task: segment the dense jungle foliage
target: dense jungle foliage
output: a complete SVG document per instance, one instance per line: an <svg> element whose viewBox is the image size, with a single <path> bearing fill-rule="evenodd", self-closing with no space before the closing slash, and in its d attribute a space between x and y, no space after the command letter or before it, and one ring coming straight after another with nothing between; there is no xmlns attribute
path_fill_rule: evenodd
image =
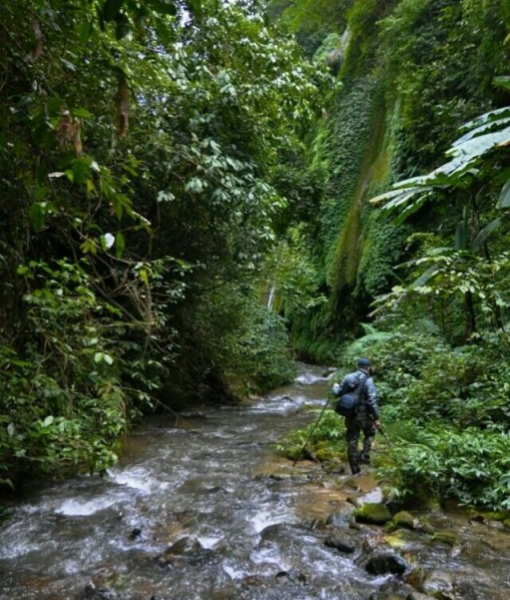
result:
<svg viewBox="0 0 510 600"><path fill-rule="evenodd" d="M403 499L419 493L510 509L509 307L510 107L510 2L506 0L290 0L226 2L212 0L9 0L0 6L0 204L1 223L0 348L0 481L10 486L29 476L103 470L115 460L127 430L145 411L172 410L198 402L223 402L266 390L293 377L293 357L341 366L339 376L351 367L356 356L369 355L375 364L384 420L394 445L391 451L380 444L379 468L385 479ZM316 448L326 457L343 449L341 421L331 412L316 433Z"/></svg>
<svg viewBox="0 0 510 600"><path fill-rule="evenodd" d="M253 3L228 4L213 0L8 0L0 6L0 202L1 223L0 393L0 480L11 485L28 476L102 470L114 461L125 431L142 412L201 402L215 402L270 388L293 376L293 367L282 317L262 305L267 254L291 220L278 169L283 156L291 154L296 160L304 153L301 138L333 81L326 68L319 69L304 60L298 44L269 25Z"/></svg>
<svg viewBox="0 0 510 600"><path fill-rule="evenodd" d="M509 290L509 208L510 80L508 76L510 4L507 0L417 0L321 2L280 0L272 3L272 15L297 35L308 55L318 64L325 63L344 85L327 107L309 147L309 173L322 178L313 219L296 230L297 243L321 298L308 310L295 311L283 290L280 302L291 324L293 343L303 357L341 364L339 376L352 369L357 355L368 355L375 363L384 421L394 445L391 450L380 439L378 465L384 478L402 498L437 496L504 509L510 509ZM331 412L316 430L311 444L323 459L345 448L340 420ZM308 432L295 432L286 443L289 452L294 454Z"/></svg>

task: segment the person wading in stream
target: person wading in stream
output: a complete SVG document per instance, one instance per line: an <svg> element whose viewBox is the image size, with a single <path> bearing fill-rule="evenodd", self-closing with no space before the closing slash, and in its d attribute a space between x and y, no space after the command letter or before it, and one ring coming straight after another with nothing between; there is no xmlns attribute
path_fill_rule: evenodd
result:
<svg viewBox="0 0 510 600"><path fill-rule="evenodd" d="M359 394L359 399L356 407L351 415L345 417L347 431L346 436L348 447L348 458L351 470L354 475L360 473L360 463L370 464L370 451L377 429L381 428L376 387L370 374L372 365L370 360L361 357L357 362L357 371L345 376L337 393L338 397L352 392L362 384ZM361 432L363 432L363 449L360 455L358 452L358 444Z"/></svg>

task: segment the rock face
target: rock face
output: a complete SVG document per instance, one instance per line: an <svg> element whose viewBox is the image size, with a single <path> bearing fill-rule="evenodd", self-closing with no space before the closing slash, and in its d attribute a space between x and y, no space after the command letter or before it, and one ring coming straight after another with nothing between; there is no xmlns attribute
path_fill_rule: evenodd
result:
<svg viewBox="0 0 510 600"><path fill-rule="evenodd" d="M384 504L378 503L368 503L358 508L354 512L354 516L357 522L368 524L383 525L391 520L392 516L388 508Z"/></svg>
<svg viewBox="0 0 510 600"><path fill-rule="evenodd" d="M406 570L408 566L407 562L400 556L392 553L382 553L373 555L369 558L365 566L367 572L374 575L381 575L389 573L396 574L403 574Z"/></svg>

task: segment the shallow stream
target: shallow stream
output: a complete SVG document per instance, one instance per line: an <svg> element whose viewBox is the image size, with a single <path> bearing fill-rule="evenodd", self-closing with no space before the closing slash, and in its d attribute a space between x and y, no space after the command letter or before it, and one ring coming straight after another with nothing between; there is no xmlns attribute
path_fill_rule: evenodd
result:
<svg viewBox="0 0 510 600"><path fill-rule="evenodd" d="M176 427L173 417L151 418L131 436L122 461L105 476L82 477L46 486L26 498L0 530L0 600L152 600L353 600L406 599L415 587L446 598L462 600L508 600L510 596L510 533L491 522L469 522L466 513L437 511L426 515L435 529L453 531L454 537L447 544L422 533L401 531L388 538L380 526L355 526L351 522L352 505L380 499L380 492L370 475L354 478L340 471L328 474L317 463L301 461L295 469L290 461L275 456L270 447L291 429L311 422L316 416L303 409L304 405L321 405L330 384L320 369L302 366L296 382L247 407L210 408L186 418L185 427ZM383 548L400 554L410 567L403 577L390 574L370 575L366 569L367 557ZM344 552L324 544L331 535L340 536L354 551Z"/></svg>

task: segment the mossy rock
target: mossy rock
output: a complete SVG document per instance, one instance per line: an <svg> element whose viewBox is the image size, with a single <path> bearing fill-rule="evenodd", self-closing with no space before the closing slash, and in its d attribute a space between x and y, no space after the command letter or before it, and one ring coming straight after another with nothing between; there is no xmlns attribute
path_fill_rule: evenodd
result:
<svg viewBox="0 0 510 600"><path fill-rule="evenodd" d="M493 511L488 511L486 512L482 512L480 513L485 521L497 521L504 522L510 519L510 512L506 511L497 512Z"/></svg>
<svg viewBox="0 0 510 600"><path fill-rule="evenodd" d="M405 511L399 511L386 525L386 530L390 532L394 531L398 529L416 530L416 520L409 512Z"/></svg>
<svg viewBox="0 0 510 600"><path fill-rule="evenodd" d="M408 546L408 542L402 535L402 531L396 532L389 535L385 537L385 541L391 548L399 550L406 548Z"/></svg>
<svg viewBox="0 0 510 600"><path fill-rule="evenodd" d="M455 533L451 531L447 530L443 530L441 531L436 531L433 536L433 540L446 544L453 547L457 542L457 537Z"/></svg>
<svg viewBox="0 0 510 600"><path fill-rule="evenodd" d="M390 511L384 504L378 503L367 503L357 509L353 512L356 521L360 523L380 525L383 525L390 521L392 517Z"/></svg>
<svg viewBox="0 0 510 600"><path fill-rule="evenodd" d="M337 458L337 452L333 449L329 447L325 447L327 448L322 448L316 451L315 455L318 460L322 462L332 461Z"/></svg>

